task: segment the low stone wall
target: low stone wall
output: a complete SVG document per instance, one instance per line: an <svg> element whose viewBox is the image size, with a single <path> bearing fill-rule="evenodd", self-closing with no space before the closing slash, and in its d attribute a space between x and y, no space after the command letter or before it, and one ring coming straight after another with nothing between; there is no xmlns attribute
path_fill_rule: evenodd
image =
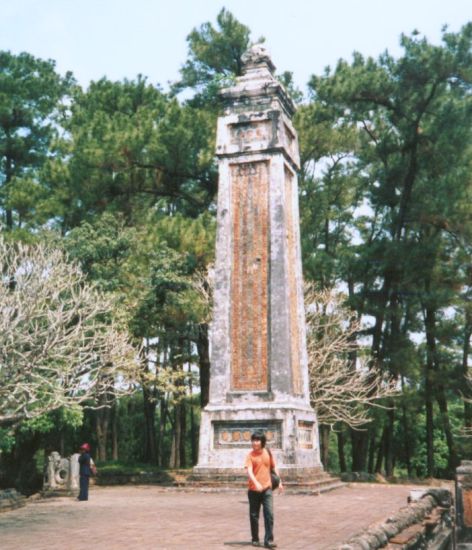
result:
<svg viewBox="0 0 472 550"><path fill-rule="evenodd" d="M141 485L152 484L168 486L175 486L185 482L185 476L173 472L169 473L164 471L162 472L154 472L150 473L144 472L138 473L106 472L100 472L95 478L91 478L91 482L93 482L97 485L102 485L106 486L113 485L129 485L127 484Z"/></svg>
<svg viewBox="0 0 472 550"><path fill-rule="evenodd" d="M25 506L26 502L26 497L18 492L14 489L0 490L0 513L3 512L8 511Z"/></svg>
<svg viewBox="0 0 472 550"><path fill-rule="evenodd" d="M411 503L383 522L371 526L363 532L353 537L345 543L336 547L336 550L376 550L380 549L393 550L417 550L421 549L440 550L445 550L451 547L453 538L452 505L452 495L448 489L427 489L421 499Z"/></svg>

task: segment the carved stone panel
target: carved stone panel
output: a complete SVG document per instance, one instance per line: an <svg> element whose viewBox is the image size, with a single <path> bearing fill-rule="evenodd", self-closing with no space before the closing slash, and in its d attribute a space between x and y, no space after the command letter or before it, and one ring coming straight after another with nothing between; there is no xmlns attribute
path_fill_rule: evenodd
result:
<svg viewBox="0 0 472 550"><path fill-rule="evenodd" d="M303 392L302 376L301 372L300 333L298 310L298 287L296 277L297 264L296 243L296 235L294 223L293 206L293 183L294 176L288 168L285 168L285 203L286 225L287 268L289 300L290 353L290 359L292 376L293 390L295 394L300 394Z"/></svg>
<svg viewBox="0 0 472 550"><path fill-rule="evenodd" d="M233 214L232 235L231 320L231 387L232 391L268 391L268 283L269 261L269 166L266 160L232 165L230 170L231 176L232 210Z"/></svg>
<svg viewBox="0 0 472 550"><path fill-rule="evenodd" d="M313 426L314 426L313 422L303 421L298 421L298 435L299 447L303 449L313 449L313 432L314 434Z"/></svg>
<svg viewBox="0 0 472 550"><path fill-rule="evenodd" d="M240 422L214 422L214 448L230 448L245 447L250 448L250 442L251 434L256 431L264 432L266 436L268 446L272 448L281 448L282 438L282 426L281 421L254 422L241 420Z"/></svg>
<svg viewBox="0 0 472 550"><path fill-rule="evenodd" d="M464 526L468 528L472 528L472 489L468 488L463 490L462 493L463 515Z"/></svg>
<svg viewBox="0 0 472 550"><path fill-rule="evenodd" d="M259 142L267 142L270 140L271 128L271 124L269 120L264 120L260 121L255 121L241 122L230 125L231 143L233 145L237 145L239 149L243 149L251 144Z"/></svg>

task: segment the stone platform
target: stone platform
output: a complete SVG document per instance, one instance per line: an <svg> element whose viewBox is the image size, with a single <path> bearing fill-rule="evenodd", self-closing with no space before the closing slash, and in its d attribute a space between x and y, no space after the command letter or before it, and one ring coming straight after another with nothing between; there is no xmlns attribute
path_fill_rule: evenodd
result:
<svg viewBox="0 0 472 550"><path fill-rule="evenodd" d="M151 486L91 487L89 502L78 502L72 498L62 497L39 501L0 515L0 549L5 550L85 550L95 549L118 550L149 548L163 550L182 549L209 550L237 548L250 548L250 539L247 498L245 490L208 493L203 490L192 490ZM384 520L406 505L410 490L419 487L403 485L354 484L318 496L283 494L276 492L274 497L275 517L275 532L279 550L330 550L339 546L370 525Z"/></svg>
<svg viewBox="0 0 472 550"><path fill-rule="evenodd" d="M292 469L293 470L287 469L279 469L283 483L286 492L294 494L318 494L345 486L345 483L341 481L339 477L334 477L324 471L320 468ZM223 469L215 471L213 468L207 471L204 469L194 470L192 474L186 479L185 485L191 487L228 488L247 488L247 475L239 469Z"/></svg>

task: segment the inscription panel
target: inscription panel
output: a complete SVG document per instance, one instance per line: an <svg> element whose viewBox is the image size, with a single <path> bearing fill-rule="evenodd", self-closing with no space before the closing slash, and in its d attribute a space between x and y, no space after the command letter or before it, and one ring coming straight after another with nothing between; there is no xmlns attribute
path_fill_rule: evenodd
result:
<svg viewBox="0 0 472 550"><path fill-rule="evenodd" d="M464 519L464 525L468 528L472 528L472 489L463 489L462 495L464 514L463 521Z"/></svg>
<svg viewBox="0 0 472 550"><path fill-rule="evenodd" d="M301 356L300 350L301 346L298 312L298 287L296 277L296 269L297 261L295 233L293 210L293 193L294 177L288 168L285 167L285 203L286 225L287 268L289 300L290 353L290 360L292 375L293 390L295 394L301 394L303 391L300 360Z"/></svg>
<svg viewBox="0 0 472 550"><path fill-rule="evenodd" d="M271 128L270 121L265 120L261 121L243 122L230 125L231 144L237 145L242 148L255 142L266 141L270 139Z"/></svg>
<svg viewBox="0 0 472 550"><path fill-rule="evenodd" d="M298 437L299 447L305 449L313 449L313 423L305 421L298 421Z"/></svg>
<svg viewBox="0 0 472 550"><path fill-rule="evenodd" d="M269 257L269 168L267 160L233 165L230 167L233 217L232 232L231 316L231 389L237 391L268 391L268 289Z"/></svg>
<svg viewBox="0 0 472 550"><path fill-rule="evenodd" d="M265 433L268 446L272 448L281 448L282 444L282 423L278 421L258 422L243 421L239 422L214 422L214 448L227 448L250 447L250 442L251 434L256 431L261 431Z"/></svg>

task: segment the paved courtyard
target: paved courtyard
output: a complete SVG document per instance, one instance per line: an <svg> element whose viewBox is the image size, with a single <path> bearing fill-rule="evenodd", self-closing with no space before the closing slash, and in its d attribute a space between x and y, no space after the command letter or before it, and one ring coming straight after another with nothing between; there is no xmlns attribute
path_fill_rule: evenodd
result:
<svg viewBox="0 0 472 550"><path fill-rule="evenodd" d="M211 493L199 491L184 491L153 486L122 486L118 487L92 487L89 502L78 502L68 496L37 501L24 508L0 514L0 550L53 550L184 549L213 549L250 548L250 542L247 499L245 491L234 491L223 493ZM275 494L275 534L279 549L295 550L299 549L322 550L343 542L370 524L384 519L405 505L407 497L413 486L394 485L354 484L319 496Z"/></svg>

